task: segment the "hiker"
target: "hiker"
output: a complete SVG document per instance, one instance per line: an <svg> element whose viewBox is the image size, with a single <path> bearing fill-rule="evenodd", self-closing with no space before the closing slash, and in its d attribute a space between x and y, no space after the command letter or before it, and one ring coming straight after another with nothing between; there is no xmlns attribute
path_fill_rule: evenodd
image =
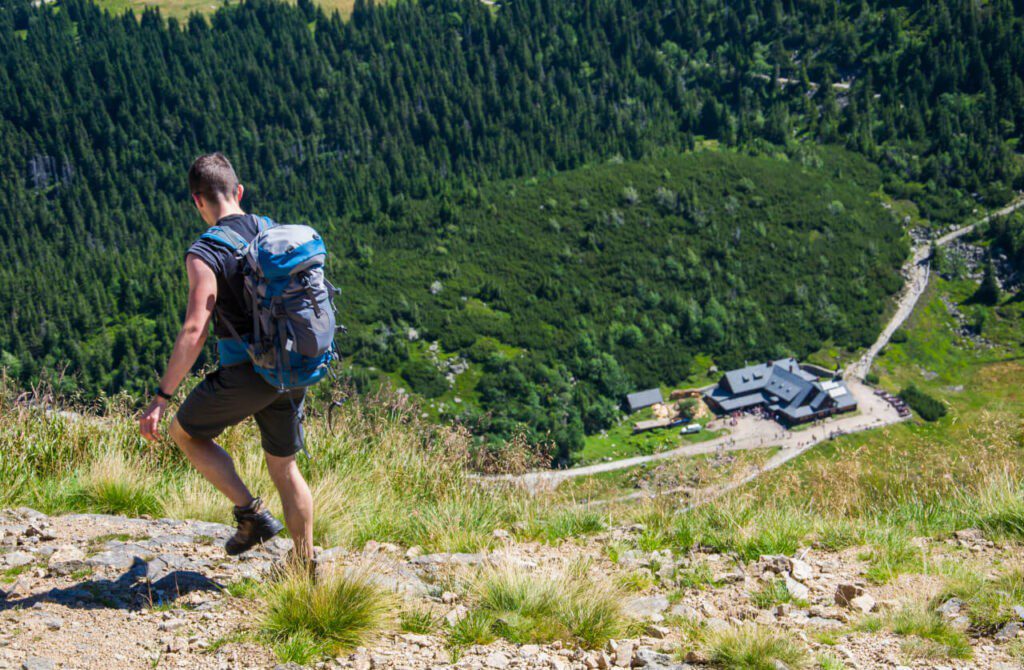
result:
<svg viewBox="0 0 1024 670"><path fill-rule="evenodd" d="M237 530L225 545L228 555L238 555L277 535L284 528L240 478L229 455L214 439L228 427L252 416L259 427L267 468L280 497L288 530L294 542L294 558L308 563L312 558L313 501L310 490L296 463L296 454L303 448L302 415L305 387L279 389L267 382L246 344L258 326L247 301L241 249L273 222L245 213L240 205L244 191L229 160L219 152L197 157L187 174L191 197L200 216L210 229L188 248L185 257L189 286L188 302L184 322L152 401L139 420L141 435L156 441L159 423L177 388L194 364L206 341L209 322L215 314L214 331L218 338L219 367L194 388L181 405L167 431L195 468L233 503ZM238 250L222 243L224 238L239 240ZM331 343L333 347L333 308L330 315Z"/></svg>

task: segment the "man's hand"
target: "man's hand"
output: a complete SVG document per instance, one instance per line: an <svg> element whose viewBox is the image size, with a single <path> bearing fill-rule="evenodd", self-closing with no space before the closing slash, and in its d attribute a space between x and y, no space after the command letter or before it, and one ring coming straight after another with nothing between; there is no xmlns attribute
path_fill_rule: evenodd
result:
<svg viewBox="0 0 1024 670"><path fill-rule="evenodd" d="M139 419L140 432L143 437L154 442L159 439L158 432L159 424L162 417L163 413L167 406L167 400L156 396Z"/></svg>

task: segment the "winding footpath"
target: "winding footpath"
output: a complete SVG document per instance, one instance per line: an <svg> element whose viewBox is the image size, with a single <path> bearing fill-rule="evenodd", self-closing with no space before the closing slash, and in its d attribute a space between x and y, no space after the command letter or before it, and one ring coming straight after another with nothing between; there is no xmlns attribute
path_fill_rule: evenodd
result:
<svg viewBox="0 0 1024 670"><path fill-rule="evenodd" d="M850 365L844 374L845 381L858 402L859 409L857 413L822 422L796 432L786 430L776 423L751 416L742 416L728 434L708 441L650 455L633 457L569 469L536 471L518 475L501 475L486 478L495 481L517 482L529 491L555 488L564 480L625 469L668 459L763 448L780 447L779 451L759 468L739 480L701 493L702 500L707 501L743 485L764 473L776 469L817 445L838 435L860 432L895 424L904 420L893 407L877 396L863 381L879 352L910 316L927 287L930 275L930 255L932 243L915 245L912 256L903 267L905 283L897 300L894 313L876 340L857 361ZM974 222L933 240L936 246L945 246L994 218L1007 215L1024 206L1024 197ZM638 492L610 502L640 498L652 495L648 492ZM658 492L664 496L684 489Z"/></svg>

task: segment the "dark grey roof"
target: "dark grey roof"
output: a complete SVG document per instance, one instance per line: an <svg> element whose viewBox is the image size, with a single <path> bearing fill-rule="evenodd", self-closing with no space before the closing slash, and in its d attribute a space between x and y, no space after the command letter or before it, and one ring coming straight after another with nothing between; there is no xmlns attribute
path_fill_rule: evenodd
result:
<svg viewBox="0 0 1024 670"><path fill-rule="evenodd" d="M775 371L782 370L800 379L810 382L815 381L816 377L802 370L797 360L793 358L787 358L749 366L725 373L723 380L733 394L742 394L764 388Z"/></svg>
<svg viewBox="0 0 1024 670"><path fill-rule="evenodd" d="M780 366L775 366L765 386L765 392L776 396L788 403L801 399L806 396L813 387L811 383Z"/></svg>
<svg viewBox="0 0 1024 670"><path fill-rule="evenodd" d="M631 411L635 411L649 406L663 402L663 397L660 388L655 388L628 394L627 397L627 403Z"/></svg>

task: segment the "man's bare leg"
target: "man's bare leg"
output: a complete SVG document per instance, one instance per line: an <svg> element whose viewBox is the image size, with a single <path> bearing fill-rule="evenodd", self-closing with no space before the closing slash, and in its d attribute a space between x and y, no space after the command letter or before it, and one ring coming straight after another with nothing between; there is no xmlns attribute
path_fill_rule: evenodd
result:
<svg viewBox="0 0 1024 670"><path fill-rule="evenodd" d="M170 425L168 433L193 465L206 479L231 500L233 504L240 508L246 507L255 499L237 473L230 455L212 439L200 439L192 437L180 425L175 418Z"/></svg>
<svg viewBox="0 0 1024 670"><path fill-rule="evenodd" d="M295 456L281 457L265 453L269 473L280 495L286 524L294 543L296 557L308 560L312 559L313 535L313 502L310 490L302 474L297 465Z"/></svg>

